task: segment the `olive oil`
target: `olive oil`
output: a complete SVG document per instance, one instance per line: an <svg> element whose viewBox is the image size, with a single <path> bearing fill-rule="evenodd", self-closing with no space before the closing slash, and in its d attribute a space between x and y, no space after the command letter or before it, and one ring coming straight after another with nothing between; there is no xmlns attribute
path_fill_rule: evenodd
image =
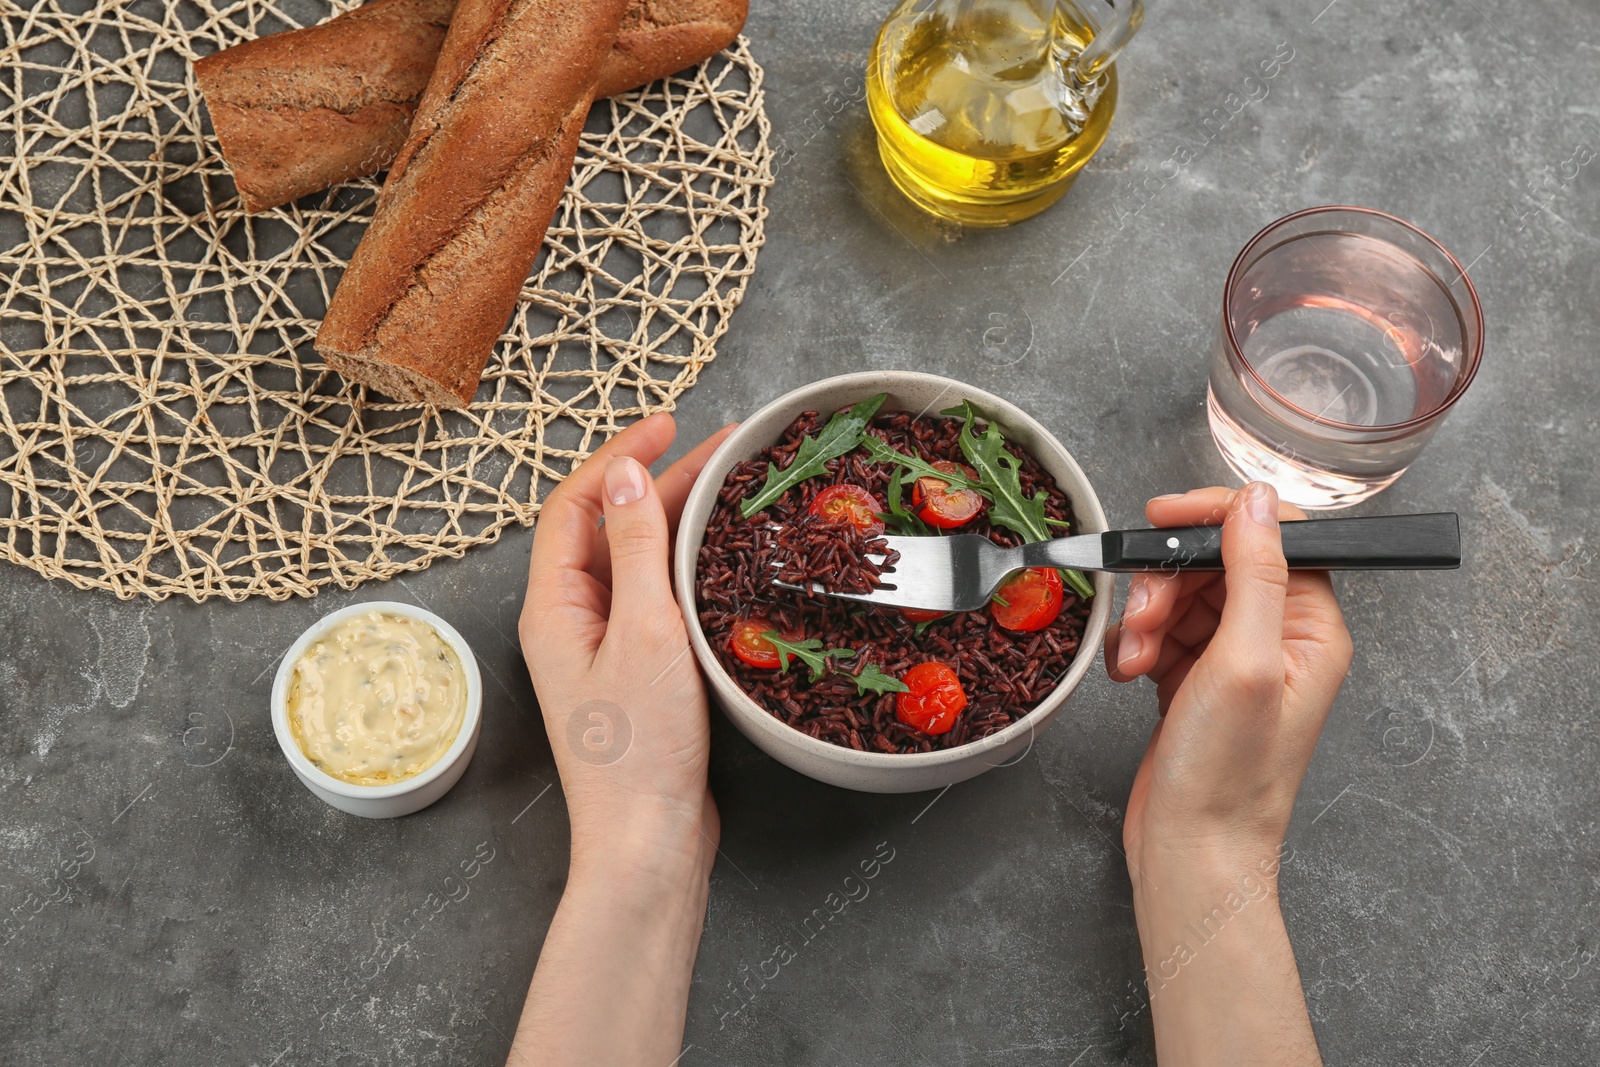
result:
<svg viewBox="0 0 1600 1067"><path fill-rule="evenodd" d="M1003 226L1035 215L1058 200L1107 135L1117 97L1115 70L1108 68L1086 86L1076 85L1068 65L1094 35L1068 4L1018 0L1012 3L944 4L903 19L892 15L880 31L868 63L867 100L882 160L895 184L918 205L939 216L973 226Z"/></svg>

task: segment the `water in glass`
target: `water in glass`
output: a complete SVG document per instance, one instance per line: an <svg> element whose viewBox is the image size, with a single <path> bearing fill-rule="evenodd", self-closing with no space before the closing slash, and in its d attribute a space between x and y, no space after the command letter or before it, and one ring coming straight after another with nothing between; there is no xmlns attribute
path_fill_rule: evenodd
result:
<svg viewBox="0 0 1600 1067"><path fill-rule="evenodd" d="M1236 267L1228 292L1210 379L1208 411L1212 434L1226 462L1244 478L1272 481L1285 498L1308 507L1340 507L1364 499L1398 479L1420 450L1435 425L1427 417L1445 407L1469 369L1469 330L1449 282L1405 249L1368 233L1319 230L1293 233Z"/></svg>

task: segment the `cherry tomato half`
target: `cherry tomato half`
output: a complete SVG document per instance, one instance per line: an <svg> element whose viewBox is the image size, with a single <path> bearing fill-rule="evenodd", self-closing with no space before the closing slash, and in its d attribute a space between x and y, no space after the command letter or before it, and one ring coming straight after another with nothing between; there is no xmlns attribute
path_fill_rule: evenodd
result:
<svg viewBox="0 0 1600 1067"><path fill-rule="evenodd" d="M1003 583L990 604L990 610L996 623L1009 630L1028 632L1043 629L1056 619L1063 605L1064 588L1059 573L1053 568L1031 568L1019 572Z"/></svg>
<svg viewBox="0 0 1600 1067"><path fill-rule="evenodd" d="M905 618L914 623L921 623L930 622L941 618L950 613L934 610L907 608L903 608L899 610Z"/></svg>
<svg viewBox="0 0 1600 1067"><path fill-rule="evenodd" d="M883 510L881 503L864 487L851 483L843 483L825 488L813 500L809 509L811 513L837 521L848 521L870 537L884 532L885 524L878 516Z"/></svg>
<svg viewBox="0 0 1600 1067"><path fill-rule="evenodd" d="M912 491L912 507L917 517L932 526L948 529L961 526L977 517L984 510L984 499L977 491L966 488L953 488L950 483L925 475L915 481ZM978 480L976 473L970 468L948 461L938 461L932 464L935 469L954 474L962 474L974 481Z"/></svg>
<svg viewBox="0 0 1600 1067"><path fill-rule="evenodd" d="M953 728L968 701L956 672L946 664L929 660L912 667L901 679L909 690L896 695L896 710L899 721L919 731L933 735L944 734Z"/></svg>
<svg viewBox="0 0 1600 1067"><path fill-rule="evenodd" d="M771 621L763 617L751 617L740 620L733 628L730 638L730 648L740 660L754 667L766 669L777 669L781 665L778 649L761 635L777 629Z"/></svg>

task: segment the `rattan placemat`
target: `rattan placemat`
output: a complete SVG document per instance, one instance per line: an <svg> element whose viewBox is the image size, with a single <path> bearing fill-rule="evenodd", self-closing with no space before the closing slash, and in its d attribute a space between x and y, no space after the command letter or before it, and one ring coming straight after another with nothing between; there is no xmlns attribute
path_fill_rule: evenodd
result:
<svg viewBox="0 0 1600 1067"><path fill-rule="evenodd" d="M756 263L772 174L760 69L743 40L698 68L595 107L543 256L469 411L438 413L361 393L321 364L311 342L334 285L372 210L378 184L360 181L258 217L243 213L194 87L190 61L239 40L316 21L354 5L288 1L47 0L26 6L0 1L0 452L0 557L83 587L151 597L285 597L392 576L494 540L510 522L531 523L548 488L602 440L642 413L670 407L712 358Z"/></svg>

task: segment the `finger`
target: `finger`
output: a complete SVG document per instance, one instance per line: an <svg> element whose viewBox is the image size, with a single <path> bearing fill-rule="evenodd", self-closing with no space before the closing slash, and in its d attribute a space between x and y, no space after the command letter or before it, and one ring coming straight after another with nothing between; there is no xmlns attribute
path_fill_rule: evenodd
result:
<svg viewBox="0 0 1600 1067"><path fill-rule="evenodd" d="M1214 524L1221 522L1234 495L1234 490L1215 486L1191 490L1187 492L1155 497L1146 503L1146 517L1153 527Z"/></svg>
<svg viewBox="0 0 1600 1067"><path fill-rule="evenodd" d="M1118 640L1114 652L1108 646L1107 657L1108 669L1115 663L1110 675L1117 681L1129 681L1146 673L1153 665L1161 647L1160 633L1147 633L1121 624L1118 629Z"/></svg>
<svg viewBox="0 0 1600 1067"><path fill-rule="evenodd" d="M657 493L661 496L669 531L669 547L690 488L716 447L737 424L729 424L675 463L659 478L655 479ZM590 570L592 574L609 589L612 583L607 535L603 523L598 532Z"/></svg>
<svg viewBox="0 0 1600 1067"><path fill-rule="evenodd" d="M1215 629L1218 616L1212 608L1197 600L1190 602L1180 602L1174 614L1172 623L1145 635L1144 659L1151 660L1141 673L1158 682L1162 680L1174 663L1183 657L1197 655L1208 643ZM1144 666L1142 660L1135 666Z"/></svg>
<svg viewBox="0 0 1600 1067"><path fill-rule="evenodd" d="M1109 626L1104 642L1104 660L1108 676L1113 680L1120 683L1130 682L1146 674L1149 668L1148 663L1161 649L1161 639L1159 634L1146 634L1129 629L1120 623Z"/></svg>
<svg viewBox="0 0 1600 1067"><path fill-rule="evenodd" d="M1113 676L1125 681L1142 674L1160 682L1177 658L1197 652L1210 641L1216 629L1220 616L1217 610L1199 597L1180 598L1168 620L1151 631L1141 633L1123 625L1116 652L1121 657ZM1138 649L1134 652L1132 644L1136 634L1139 639Z"/></svg>
<svg viewBox="0 0 1600 1067"><path fill-rule="evenodd" d="M1156 667L1166 641L1162 627L1147 632L1132 627L1122 621L1108 630L1105 646L1105 657L1108 674L1117 682L1127 682L1143 675L1151 674Z"/></svg>
<svg viewBox="0 0 1600 1067"><path fill-rule="evenodd" d="M646 418L619 432L547 496L536 523L525 598L518 628L526 658L537 688L547 674L564 668L587 669L604 635L611 594L606 581L595 576L597 562L607 571L604 541L599 530L602 508L600 496L604 462L615 455L632 455L644 462L654 462L670 445L674 432L672 416L663 413Z"/></svg>
<svg viewBox="0 0 1600 1067"><path fill-rule="evenodd" d="M630 455L611 458L603 473L603 502L612 578L611 610L606 640L631 641L666 617L676 617L677 609L672 597L668 569L668 529L663 504L648 470Z"/></svg>
<svg viewBox="0 0 1600 1067"><path fill-rule="evenodd" d="M562 569L590 571L598 558L604 558L604 544L599 536L600 520L603 514L602 495L603 473L610 460L626 455L646 465L655 462L669 447L676 432L671 414L662 412L650 416L621 431L574 470L544 501L537 520L530 564L530 601L535 593L535 577Z"/></svg>
<svg viewBox="0 0 1600 1067"><path fill-rule="evenodd" d="M1353 653L1353 644L1327 572L1294 572L1290 575L1285 611L1284 648L1287 671L1286 685L1306 700L1295 702L1295 710L1301 707L1314 709L1319 716L1314 727L1320 731L1320 716L1325 716L1348 671Z"/></svg>
<svg viewBox="0 0 1600 1067"><path fill-rule="evenodd" d="M1153 498L1147 503L1146 517L1154 527L1165 527L1192 525L1213 525L1222 523L1237 494L1237 490L1215 486ZM1280 503L1278 513L1279 520L1303 519L1306 514L1292 504Z"/></svg>
<svg viewBox="0 0 1600 1067"><path fill-rule="evenodd" d="M1286 603L1285 638L1312 639L1324 632L1329 623L1343 624L1343 615L1333 588L1330 574L1325 571L1290 571Z"/></svg>
<svg viewBox="0 0 1600 1067"><path fill-rule="evenodd" d="M1120 623L1113 623L1108 628L1103 641L1103 657L1104 665L1108 675L1112 680L1124 683L1132 680L1131 677L1120 674L1117 668L1118 654L1121 639L1122 627Z"/></svg>
<svg viewBox="0 0 1600 1067"><path fill-rule="evenodd" d="M661 500L669 529L675 531L689 492L711 456L738 424L730 423L714 433L704 441L670 466L656 481L656 488Z"/></svg>
<svg viewBox="0 0 1600 1067"><path fill-rule="evenodd" d="M1276 702L1283 684L1283 626L1288 573L1281 545L1276 492L1267 483L1253 482L1238 492L1223 524L1222 545L1226 599L1211 647L1221 678L1226 678L1230 696L1254 702Z"/></svg>
<svg viewBox="0 0 1600 1067"><path fill-rule="evenodd" d="M1108 661L1125 680L1144 673L1157 678L1163 647L1174 632L1186 646L1209 636L1216 626L1217 614L1198 594L1209 584L1220 585L1221 575L1194 573L1175 577L1166 577L1149 574L1136 576L1123 617L1117 651L1118 659ZM1141 586L1144 582L1148 586L1141 603Z"/></svg>
<svg viewBox="0 0 1600 1067"><path fill-rule="evenodd" d="M1188 602L1183 611L1165 631L1165 637L1191 648L1213 637L1221 618L1221 611L1203 597L1194 597Z"/></svg>
<svg viewBox="0 0 1600 1067"><path fill-rule="evenodd" d="M1168 622L1181 593L1182 581L1180 577L1150 573L1135 574L1130 583L1129 592L1122 614L1122 622L1132 629L1148 633Z"/></svg>

